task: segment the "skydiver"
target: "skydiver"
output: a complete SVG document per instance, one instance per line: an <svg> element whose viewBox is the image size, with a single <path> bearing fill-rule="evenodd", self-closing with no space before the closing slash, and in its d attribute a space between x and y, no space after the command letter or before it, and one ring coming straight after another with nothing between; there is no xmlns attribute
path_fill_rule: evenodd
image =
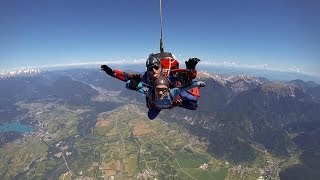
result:
<svg viewBox="0 0 320 180"><path fill-rule="evenodd" d="M143 82L139 82L136 91L146 94L146 101L148 109L148 115L149 119L155 119L162 109L170 109L174 107L180 107L191 110L196 110L198 106L197 104L198 98L187 93L188 90L197 87L203 87L206 85L201 81L197 81L193 80L190 85L186 87L174 88L170 88L170 83L167 77L161 75L153 81L153 87L147 86L147 88ZM129 82L127 85L131 84Z"/></svg>
<svg viewBox="0 0 320 180"><path fill-rule="evenodd" d="M133 79L136 81L141 81L148 84L148 85L152 86L153 81L161 74L169 78L170 81L173 82L175 87L187 86L191 80L196 78L197 72L195 69L195 67L200 60L197 58L191 58L185 62L187 69L179 69L179 64L177 60L173 57L171 53L167 52L163 52L165 53L150 54L146 62L146 66L147 70L143 75L139 74L129 74L120 70L114 70L106 65L101 65L101 70L105 71L109 75L122 81L126 82ZM137 84L131 84L129 89L135 90Z"/></svg>
<svg viewBox="0 0 320 180"><path fill-rule="evenodd" d="M185 62L187 69L179 69L179 63L173 57L170 53L160 53L156 54L150 54L146 62L147 71L143 75L139 74L129 74L119 70L113 70L106 65L101 65L101 70L105 71L109 75L125 82L130 82L125 86L129 89L134 90L139 90L141 83L148 86L150 88L152 88L155 81L157 79L162 75L168 76L169 80L169 88L179 87L184 88L192 85L192 81L196 78L196 73L195 66L200 60L196 58L191 58ZM197 103L200 96L198 86L195 87L186 91L180 91L180 96L183 101L182 107L193 110L197 109ZM147 106L149 107L148 116L150 119L154 119L159 113L162 110L157 108L152 108L147 104L152 104L154 101L147 96L146 97ZM202 82L201 87L206 86ZM152 90L148 92L155 92Z"/></svg>

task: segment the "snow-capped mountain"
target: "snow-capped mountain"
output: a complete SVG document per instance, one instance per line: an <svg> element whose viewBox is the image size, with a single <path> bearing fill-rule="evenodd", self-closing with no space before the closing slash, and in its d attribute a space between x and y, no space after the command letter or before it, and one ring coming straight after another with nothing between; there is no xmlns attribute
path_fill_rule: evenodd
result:
<svg viewBox="0 0 320 180"><path fill-rule="evenodd" d="M12 77L29 76L33 76L41 73L45 71L43 70L42 70L35 68L25 68L27 69L22 69L14 70L6 72L0 72L0 77L1 79L6 78Z"/></svg>
<svg viewBox="0 0 320 180"><path fill-rule="evenodd" d="M200 71L198 74L198 78L208 79L208 78L214 80L222 85L224 85L228 83L233 83L242 82L255 84L257 85L266 83L270 82L268 79L260 77L253 77L246 75L225 76L218 75L216 74L212 74L204 71Z"/></svg>
<svg viewBox="0 0 320 180"><path fill-rule="evenodd" d="M225 84L227 83L227 79L224 77L216 74L212 74L204 71L200 71L199 73L198 71L197 77L200 79L212 79L221 84Z"/></svg>
<svg viewBox="0 0 320 180"><path fill-rule="evenodd" d="M242 92L251 90L256 89L261 89L263 92L276 94L280 96L295 97L296 95L306 91L307 90L294 84L293 82L298 82L301 84L307 84L307 82L295 80L288 83L282 82L272 82L265 78L261 77L253 77L246 75L224 76L218 75L200 71L198 74L198 78L203 80L208 83L209 82L215 82L214 88L217 91L218 86L224 88L223 91L228 91L235 93L235 95ZM313 82L308 82L308 84L315 83ZM318 97L317 94L313 96ZM312 87L309 87L309 91L310 89Z"/></svg>

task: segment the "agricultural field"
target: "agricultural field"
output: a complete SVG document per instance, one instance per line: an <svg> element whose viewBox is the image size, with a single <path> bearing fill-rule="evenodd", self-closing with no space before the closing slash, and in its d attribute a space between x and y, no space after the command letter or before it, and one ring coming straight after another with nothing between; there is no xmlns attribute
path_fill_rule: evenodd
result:
<svg viewBox="0 0 320 180"><path fill-rule="evenodd" d="M141 107L134 105L125 105L110 111L98 113L87 108L77 108L65 105L33 103L34 104L19 104L23 108L28 109L30 115L40 123L37 130L24 136L23 138L7 144L0 149L1 161L0 165L1 169L0 174L6 179L18 178L37 179L47 178L56 179L73 179L77 178L96 179L106 178L113 179L216 179L258 179L262 174L256 167L244 172L242 168L238 168L222 159L216 158L207 152L207 142L200 141L196 136L190 134L187 130L175 123L169 123L159 119L150 121ZM257 165L263 166L265 159L257 159Z"/></svg>

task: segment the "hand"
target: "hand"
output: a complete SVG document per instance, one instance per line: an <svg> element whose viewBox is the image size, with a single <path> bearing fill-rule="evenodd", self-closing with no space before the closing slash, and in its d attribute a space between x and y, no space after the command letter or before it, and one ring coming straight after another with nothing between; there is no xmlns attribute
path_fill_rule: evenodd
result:
<svg viewBox="0 0 320 180"><path fill-rule="evenodd" d="M200 60L201 59L195 58L190 58L188 59L190 60L186 61L185 62L187 69L195 69L195 67Z"/></svg>
<svg viewBox="0 0 320 180"><path fill-rule="evenodd" d="M113 76L114 73L112 69L106 65L101 65L101 70L105 71L108 75Z"/></svg>
<svg viewBox="0 0 320 180"><path fill-rule="evenodd" d="M134 75L133 77L132 75L129 85L129 89L133 90L137 90L138 88L138 84L140 83L141 79L140 75Z"/></svg>

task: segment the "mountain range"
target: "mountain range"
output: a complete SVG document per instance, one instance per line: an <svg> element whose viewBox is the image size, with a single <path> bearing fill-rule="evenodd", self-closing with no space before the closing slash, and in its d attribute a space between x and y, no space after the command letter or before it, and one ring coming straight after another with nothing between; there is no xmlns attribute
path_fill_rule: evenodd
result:
<svg viewBox="0 0 320 180"><path fill-rule="evenodd" d="M176 123L187 129L189 133L196 136L202 141L208 143L208 152L214 157L233 164L254 164L262 157L275 157L278 161L272 163L279 168L273 169L281 179L317 179L320 175L320 142L319 138L320 132L320 85L312 81L305 81L298 79L285 82L273 81L263 77L253 77L246 75L239 75L227 76L206 71L200 71L197 78L205 82L207 86L200 89L201 95L199 102L199 108L195 111L176 108L169 110L163 110L158 117L168 123ZM2 73L0 81L0 110L1 123L9 122L18 120L26 124L36 126L40 122L25 115L27 111L19 104L28 103L44 102L48 103L57 102L75 107L90 108L90 112L81 121L76 127L82 136L90 134L100 113L114 109L130 102L144 108L145 101L144 96L125 89L124 83L109 77L98 69L86 69L80 68L57 71L26 70L19 73L11 73L11 77ZM12 132L0 132L0 146L4 145L22 137L22 133Z"/></svg>
<svg viewBox="0 0 320 180"><path fill-rule="evenodd" d="M261 147L274 155L278 157L284 158L292 156L299 156L301 164L289 167L280 173L281 179L315 179L319 174L319 163L320 142L317 137L320 129L320 122L319 85L313 82L305 82L301 80L293 80L286 83L282 82L272 82L264 78L257 78L240 75L225 78L217 75L212 75L205 73L200 73L200 79L206 82L207 86L200 91L202 95L199 101L199 109L197 113L194 113L183 110L178 110L175 112L168 112L167 118L173 117L184 124L193 132L199 136L205 138L210 142L209 151L236 163L247 161L254 161L260 152L256 147Z"/></svg>

